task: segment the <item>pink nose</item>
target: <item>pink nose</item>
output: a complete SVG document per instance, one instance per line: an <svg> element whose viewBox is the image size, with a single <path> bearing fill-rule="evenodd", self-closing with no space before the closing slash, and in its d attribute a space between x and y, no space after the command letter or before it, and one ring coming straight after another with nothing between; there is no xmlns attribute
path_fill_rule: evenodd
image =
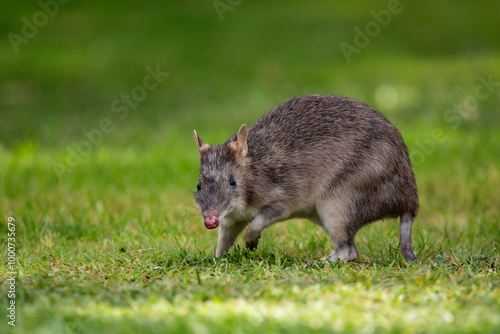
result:
<svg viewBox="0 0 500 334"><path fill-rule="evenodd" d="M219 223L219 219L215 216L206 216L204 219L204 223L206 228L209 229L213 229L218 227Z"/></svg>

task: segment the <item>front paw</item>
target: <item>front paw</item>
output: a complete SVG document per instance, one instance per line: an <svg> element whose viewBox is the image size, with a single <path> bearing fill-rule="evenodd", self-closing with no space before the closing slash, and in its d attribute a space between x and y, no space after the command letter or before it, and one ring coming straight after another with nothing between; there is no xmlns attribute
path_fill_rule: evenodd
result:
<svg viewBox="0 0 500 334"><path fill-rule="evenodd" d="M246 248L250 250L251 251L255 251L257 249L258 245L258 237L257 239L248 241L246 241Z"/></svg>
<svg viewBox="0 0 500 334"><path fill-rule="evenodd" d="M249 228L245 234L246 248L252 251L256 250L258 245L259 237L260 239L261 235L260 231L257 231L253 229Z"/></svg>

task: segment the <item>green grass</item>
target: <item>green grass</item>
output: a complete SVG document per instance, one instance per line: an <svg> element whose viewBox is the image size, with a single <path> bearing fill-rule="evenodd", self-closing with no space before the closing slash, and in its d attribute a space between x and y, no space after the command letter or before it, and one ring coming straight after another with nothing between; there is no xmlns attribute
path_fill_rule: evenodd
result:
<svg viewBox="0 0 500 334"><path fill-rule="evenodd" d="M393 332L495 332L500 326L498 180L498 157L486 156L472 147L461 150L477 168L469 173L460 166L451 174L448 166L465 164L450 146L465 134L456 134L442 147L443 156L430 158L417 168L422 208L414 229L414 248L420 263L407 264L398 250L396 221L391 220L371 225L360 231L356 239L360 254L357 262L343 265L325 264L318 260L333 249L327 236L313 224L301 221L287 222L266 230L257 252L246 251L242 238L238 240L236 248L221 260L213 259L217 234L204 228L187 190L181 187L161 187L176 170L165 163L161 148L152 148L146 153L135 150L135 159L125 150L114 154L103 147L59 184L49 165L54 154L33 147L1 154L7 194L2 201L2 218L12 214L16 219L18 234L18 325L22 332L32 333L61 332L93 332L134 333L140 331L183 333L256 331L277 332L388 331ZM187 166L196 165L196 150L187 150L183 153L178 153L179 160L187 159ZM480 135L472 135L471 142L477 141L487 148L488 142ZM22 150L33 150L31 160ZM7 273L4 261L0 270Z"/></svg>
<svg viewBox="0 0 500 334"><path fill-rule="evenodd" d="M211 3L169 5L128 3L70 2L16 55L6 38L0 40L0 236L0 333L238 333L249 332L276 333L386 332L395 333L494 333L500 331L500 157L497 150L500 139L500 87L493 85L490 96L479 100L475 94L482 77L500 81L500 36L492 33L497 25L498 3L491 1L480 5L454 3L453 16L446 16L449 4L403 2L404 9L348 66L338 46L341 41L352 42L355 28L371 20L370 11L386 9L388 2L365 1L355 5L322 1L308 7L301 1L278 2L244 1L220 21ZM251 125L259 116L290 97L312 93L331 93L355 97L376 106L400 129L414 159L421 209L414 226L413 247L420 262L408 264L398 250L398 222L392 219L363 228L356 237L359 254L357 263L328 264L318 260L332 251L332 242L316 225L299 220L277 224L264 232L257 252L246 250L241 236L234 249L219 260L215 259L216 232L205 229L191 195L197 182L198 157L191 133L194 127L206 143L222 143L244 123ZM122 120L110 108L112 101L142 83L146 66L157 66L171 74ZM17 272L16 292L17 328L7 326L7 217L16 218ZM74 166L58 177L53 167L68 160L67 147L76 149L87 131L98 128L102 118L110 118L116 128ZM40 8L33 4L0 4L0 35L21 31L23 16L30 17ZM470 100L477 102L472 110L457 108ZM440 128L445 136L436 141L432 136Z"/></svg>

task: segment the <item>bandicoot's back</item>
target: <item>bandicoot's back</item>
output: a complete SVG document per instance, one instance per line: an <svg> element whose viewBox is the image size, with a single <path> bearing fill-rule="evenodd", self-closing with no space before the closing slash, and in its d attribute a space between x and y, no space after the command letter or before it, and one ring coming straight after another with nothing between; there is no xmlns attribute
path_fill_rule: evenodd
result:
<svg viewBox="0 0 500 334"><path fill-rule="evenodd" d="M296 217L308 218L324 228L335 243L335 251L328 257L333 261L340 259L350 261L355 260L357 252L353 239L356 232L364 225L386 217L401 217L400 238L402 252L408 260L416 260L411 248L411 226L418 209L417 188L406 147L398 130L381 114L364 103L349 98L325 95L295 97L262 116L248 131L245 125L223 145L209 147L195 134L201 159L200 182L194 198L201 207L206 227L214 228L221 224L217 256L231 247L236 237L249 222L245 238L250 249L256 248L262 230L276 222Z"/></svg>

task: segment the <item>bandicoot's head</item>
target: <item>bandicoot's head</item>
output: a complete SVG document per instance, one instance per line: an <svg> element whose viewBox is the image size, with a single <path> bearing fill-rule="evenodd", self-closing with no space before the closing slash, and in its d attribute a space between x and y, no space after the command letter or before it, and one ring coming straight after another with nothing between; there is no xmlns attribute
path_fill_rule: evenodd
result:
<svg viewBox="0 0 500 334"><path fill-rule="evenodd" d="M206 228L211 229L218 227L220 220L225 218L231 214L240 207L244 206L245 200L244 196L246 187L244 175L244 168L248 149L247 142L247 135L248 133L246 125L242 125L236 136L231 139L223 145L210 146L203 142L194 130L194 138L198 148L200 160L199 182L197 186L197 190L194 194L194 198L201 210L204 222Z"/></svg>

